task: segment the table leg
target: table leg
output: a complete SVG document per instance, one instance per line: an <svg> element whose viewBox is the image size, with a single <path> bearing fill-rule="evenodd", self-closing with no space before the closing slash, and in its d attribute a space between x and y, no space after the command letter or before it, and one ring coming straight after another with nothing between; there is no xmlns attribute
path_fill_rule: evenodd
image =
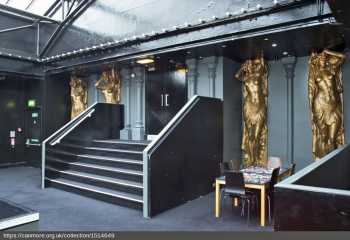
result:
<svg viewBox="0 0 350 240"><path fill-rule="evenodd" d="M236 208L238 205L238 198L236 197L234 198L233 199L233 203Z"/></svg>
<svg viewBox="0 0 350 240"><path fill-rule="evenodd" d="M265 186L262 186L261 191L261 205L260 209L261 209L260 221L260 225L263 227L265 226L265 222L266 216L265 217L266 210L265 205L266 207L266 193Z"/></svg>
<svg viewBox="0 0 350 240"><path fill-rule="evenodd" d="M218 219L220 216L220 198L221 200L220 191L220 185L217 180L215 184L215 215Z"/></svg>

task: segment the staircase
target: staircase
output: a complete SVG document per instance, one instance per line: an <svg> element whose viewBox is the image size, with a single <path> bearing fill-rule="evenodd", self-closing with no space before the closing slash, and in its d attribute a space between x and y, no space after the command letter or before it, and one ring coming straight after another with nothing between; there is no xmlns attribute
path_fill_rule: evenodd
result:
<svg viewBox="0 0 350 240"><path fill-rule="evenodd" d="M142 210L143 202L143 167L142 152L149 142L145 141L104 140L95 140L90 143L86 143L77 141L65 141L54 146L49 146L46 151L46 164L45 185L58 188L90 197L116 204L138 209Z"/></svg>

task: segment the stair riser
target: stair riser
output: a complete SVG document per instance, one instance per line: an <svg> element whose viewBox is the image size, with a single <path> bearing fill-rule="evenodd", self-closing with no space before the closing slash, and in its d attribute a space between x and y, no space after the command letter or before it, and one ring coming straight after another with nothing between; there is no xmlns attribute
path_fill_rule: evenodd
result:
<svg viewBox="0 0 350 240"><path fill-rule="evenodd" d="M115 143L97 142L92 142L91 145L93 147L107 148L114 149L119 149L135 151L142 151L145 149L146 145L139 144Z"/></svg>
<svg viewBox="0 0 350 240"><path fill-rule="evenodd" d="M129 170L133 170L142 171L143 167L143 165L141 164L129 163L113 161L104 160L103 158L98 159L92 158L81 157L77 157L70 155L56 153L48 152L46 156L49 157L53 157L68 162L76 162L90 164L95 164L103 167L103 166L120 168Z"/></svg>
<svg viewBox="0 0 350 240"><path fill-rule="evenodd" d="M114 204L123 206L140 210L142 210L142 203L139 203L128 200L110 196L102 194L103 193L98 193L87 190L79 189L74 187L61 184L47 180L45 185L48 187L53 187L66 191L75 193L96 199Z"/></svg>
<svg viewBox="0 0 350 240"><path fill-rule="evenodd" d="M109 189L123 192L130 193L142 196L142 189L133 187L132 186L128 186L112 183L110 183L98 180L90 179L78 176L63 173L59 173L48 170L46 174L49 178L57 178L58 176L62 178L81 183Z"/></svg>
<svg viewBox="0 0 350 240"><path fill-rule="evenodd" d="M134 181L137 182L142 183L143 179L142 175L137 175L126 173L107 171L109 170L104 170L86 167L80 166L76 166L50 162L48 160L48 166L50 166L50 165L55 168L58 168L58 170L73 170L81 172L89 173L97 175L115 178L126 180Z"/></svg>
<svg viewBox="0 0 350 240"><path fill-rule="evenodd" d="M118 152L114 152L102 150L86 149L82 148L78 148L61 145L56 145L54 149L65 151L72 153L79 154L88 154L102 156L120 158L133 159L138 160L142 160L143 157L142 152L138 153Z"/></svg>

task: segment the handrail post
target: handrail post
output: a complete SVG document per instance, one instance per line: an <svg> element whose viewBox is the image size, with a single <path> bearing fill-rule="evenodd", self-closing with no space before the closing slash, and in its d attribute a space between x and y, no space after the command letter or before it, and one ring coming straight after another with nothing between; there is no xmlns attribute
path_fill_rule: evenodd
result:
<svg viewBox="0 0 350 240"><path fill-rule="evenodd" d="M42 167L41 165L42 169L41 168L42 172L42 176L41 187L43 190L45 187L45 172L46 156L46 144L45 140L42 144Z"/></svg>

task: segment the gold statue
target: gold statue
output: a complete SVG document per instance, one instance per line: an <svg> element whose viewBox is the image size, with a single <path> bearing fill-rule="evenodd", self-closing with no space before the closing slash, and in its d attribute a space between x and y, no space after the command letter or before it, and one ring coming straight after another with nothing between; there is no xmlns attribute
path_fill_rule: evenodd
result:
<svg viewBox="0 0 350 240"><path fill-rule="evenodd" d="M261 56L255 59L246 61L238 72L235 77L243 82L243 96L244 100L243 111L243 117L244 123L243 130L242 149L244 152L244 166L258 166L267 167L267 110L268 84L267 80L268 76L268 67L261 53Z"/></svg>
<svg viewBox="0 0 350 240"><path fill-rule="evenodd" d="M308 92L311 116L313 138L312 143L312 150L314 158L317 159L321 158L333 150L345 144L344 143L343 103L343 98L342 94L343 90L342 83L342 74L341 67L345 59L345 55L328 50L324 50L321 54L312 53L309 62Z"/></svg>
<svg viewBox="0 0 350 240"><path fill-rule="evenodd" d="M97 89L101 90L104 96L105 100L106 103L117 104L119 104L121 100L121 80L117 71L113 68L109 71L104 71L101 76L99 80L97 81L95 85Z"/></svg>
<svg viewBox="0 0 350 240"><path fill-rule="evenodd" d="M70 84L71 90L71 119L75 118L77 116L87 108L87 96L88 98L87 86L86 82L74 75L71 78Z"/></svg>

